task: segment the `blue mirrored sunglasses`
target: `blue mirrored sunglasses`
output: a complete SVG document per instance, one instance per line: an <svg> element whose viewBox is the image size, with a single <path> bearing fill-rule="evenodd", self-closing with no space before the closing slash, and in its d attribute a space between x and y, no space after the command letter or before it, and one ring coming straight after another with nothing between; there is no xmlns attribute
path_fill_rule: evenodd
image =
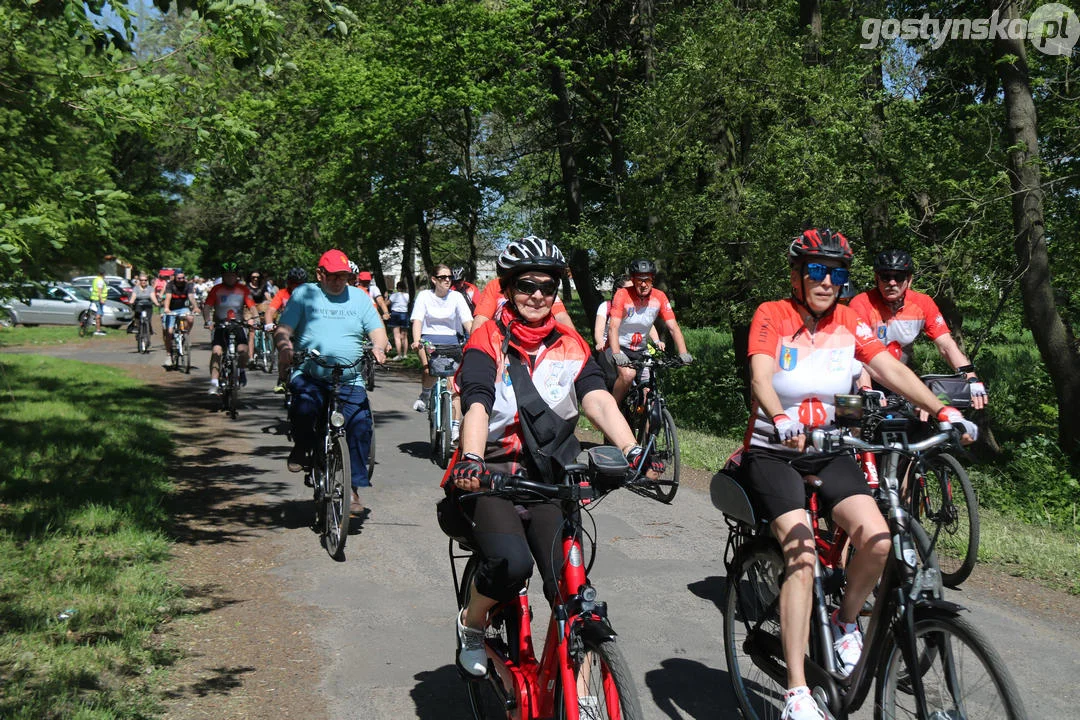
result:
<svg viewBox="0 0 1080 720"><path fill-rule="evenodd" d="M836 286L840 286L845 285L848 281L850 274L848 268L838 267L831 268L823 264L817 263L807 263L805 266L805 272L813 282L822 282L828 274L832 284Z"/></svg>

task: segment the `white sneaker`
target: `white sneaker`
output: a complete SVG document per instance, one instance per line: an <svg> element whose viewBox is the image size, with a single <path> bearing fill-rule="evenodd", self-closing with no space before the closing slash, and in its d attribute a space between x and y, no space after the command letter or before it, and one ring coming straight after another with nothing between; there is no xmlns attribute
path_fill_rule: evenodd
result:
<svg viewBox="0 0 1080 720"><path fill-rule="evenodd" d="M599 700L596 696L579 696L578 701L579 716L580 720L601 720L601 714Z"/></svg>
<svg viewBox="0 0 1080 720"><path fill-rule="evenodd" d="M838 610L833 612L829 622L834 640L834 648L839 664L839 669L845 676L850 674L857 664L861 655L863 644L863 636L856 623L847 624L839 621Z"/></svg>
<svg viewBox="0 0 1080 720"><path fill-rule="evenodd" d="M451 442L454 443L458 442L460 433L460 421L452 421L451 428Z"/></svg>
<svg viewBox="0 0 1080 720"><path fill-rule="evenodd" d="M418 398L413 405L414 410L421 413L426 411L426 404L423 398Z"/></svg>
<svg viewBox="0 0 1080 720"><path fill-rule="evenodd" d="M487 658L484 641L484 631L471 628L464 626L461 619L462 613L458 612L456 620L458 647L458 665L467 673L476 677L483 677L487 672Z"/></svg>
<svg viewBox="0 0 1080 720"><path fill-rule="evenodd" d="M162 367L165 368L171 368L173 365L171 358L166 358L162 363Z"/></svg>
<svg viewBox="0 0 1080 720"><path fill-rule="evenodd" d="M213 395L220 395L220 390L219 383L215 381L211 381L210 388L209 386L208 394Z"/></svg>
<svg viewBox="0 0 1080 720"><path fill-rule="evenodd" d="M810 693L809 688L805 686L789 689L785 696L786 702L785 707L781 716L781 720L825 720L825 716Z"/></svg>

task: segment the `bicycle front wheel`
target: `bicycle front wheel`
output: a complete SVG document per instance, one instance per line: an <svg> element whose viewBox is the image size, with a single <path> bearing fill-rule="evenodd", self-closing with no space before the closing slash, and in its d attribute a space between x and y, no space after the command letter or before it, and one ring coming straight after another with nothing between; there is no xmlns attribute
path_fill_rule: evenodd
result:
<svg viewBox="0 0 1080 720"><path fill-rule="evenodd" d="M190 374L191 366L191 355L188 340L186 333L182 333L177 335L175 344L178 348L180 353L180 363L185 374Z"/></svg>
<svg viewBox="0 0 1080 720"><path fill-rule="evenodd" d="M576 692L579 718L621 718L625 720L636 720L644 717L629 667L614 639L601 640L582 637L583 649L581 662L575 662ZM565 694L560 682L555 685L555 719L562 720L571 717L566 708Z"/></svg>
<svg viewBox="0 0 1080 720"><path fill-rule="evenodd" d="M1025 720L1027 716L1018 692L999 655L975 627L960 617L929 609L920 609L915 620L916 650L926 706L927 717L944 720L991 718L1003 720ZM874 720L899 720L919 718L919 713L910 678L910 671L899 646L894 643L886 652L879 671Z"/></svg>
<svg viewBox="0 0 1080 720"><path fill-rule="evenodd" d="M734 570L729 576L724 605L723 636L728 673L743 717L747 720L779 720L785 705L783 697L786 690L786 673L780 641L779 596L784 570L783 559L775 542L761 542L747 545L738 553L732 566Z"/></svg>
<svg viewBox="0 0 1080 720"><path fill-rule="evenodd" d="M451 429L452 425L453 409L452 396L447 390L441 393L439 410L440 414L440 433L437 451L437 464L444 470L447 466L452 454L452 434Z"/></svg>
<svg viewBox="0 0 1080 720"><path fill-rule="evenodd" d="M656 428L650 427L648 420L645 422L640 441L643 446L653 437L653 451L649 459L664 463L664 471L650 488L655 498L665 503L671 503L678 489L680 472L680 453L675 424L669 412L664 408L661 413L661 425Z"/></svg>
<svg viewBox="0 0 1080 720"><path fill-rule="evenodd" d="M364 381L365 387L367 390L371 390L375 388L376 379L375 376L375 362L373 358L367 355L362 365L362 374Z"/></svg>
<svg viewBox="0 0 1080 720"><path fill-rule="evenodd" d="M326 551L336 559L344 559L344 549L347 537L351 502L351 467L348 447L344 437L335 437L326 458L325 529L324 538Z"/></svg>
<svg viewBox="0 0 1080 720"><path fill-rule="evenodd" d="M966 470L954 457L947 453L923 459L915 475L911 511L931 535L937 538L935 546L944 585L955 588L969 577L977 561L980 531L977 499Z"/></svg>

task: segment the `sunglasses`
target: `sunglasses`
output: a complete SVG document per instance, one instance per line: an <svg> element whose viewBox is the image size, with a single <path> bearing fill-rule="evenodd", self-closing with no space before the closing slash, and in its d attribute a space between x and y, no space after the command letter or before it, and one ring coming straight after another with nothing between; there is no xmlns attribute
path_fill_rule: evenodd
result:
<svg viewBox="0 0 1080 720"><path fill-rule="evenodd" d="M452 276L448 274L444 274L442 275L438 275L432 276L434 280L447 281L452 280Z"/></svg>
<svg viewBox="0 0 1080 720"><path fill-rule="evenodd" d="M558 284L555 280L550 280L542 282L538 282L528 279L520 278L515 281L514 288L516 292L530 296L539 291L544 297L550 297L556 294L558 288Z"/></svg>
<svg viewBox="0 0 1080 720"><path fill-rule="evenodd" d="M238 268L238 263L232 262L228 262L222 264L222 272L237 272Z"/></svg>
<svg viewBox="0 0 1080 720"><path fill-rule="evenodd" d="M901 285L908 277L907 273L897 272L880 272L876 274L880 280L885 283L894 282Z"/></svg>
<svg viewBox="0 0 1080 720"><path fill-rule="evenodd" d="M631 280L635 283L648 283L650 284L654 282L654 277L650 275L646 275L644 276L634 276Z"/></svg>
<svg viewBox="0 0 1080 720"><path fill-rule="evenodd" d="M848 281L850 274L848 268L838 267L831 268L823 264L817 263L807 263L805 267L805 271L809 278L815 282L821 282L829 275L832 285L839 286L845 285Z"/></svg>

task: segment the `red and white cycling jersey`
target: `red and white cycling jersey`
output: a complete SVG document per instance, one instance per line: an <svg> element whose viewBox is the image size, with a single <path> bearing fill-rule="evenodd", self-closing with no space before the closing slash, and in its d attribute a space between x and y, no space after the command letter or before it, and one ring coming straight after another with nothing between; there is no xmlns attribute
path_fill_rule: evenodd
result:
<svg viewBox="0 0 1080 720"><path fill-rule="evenodd" d="M950 331L934 301L928 295L908 289L905 294L903 306L894 314L876 287L853 298L849 305L874 332L878 340L885 344L891 354L906 364L910 358L913 344L921 332L925 332L928 338L934 340Z"/></svg>
<svg viewBox="0 0 1080 720"><path fill-rule="evenodd" d="M492 278L475 298L475 308L473 312L474 317L482 315L489 319L496 317L498 311L506 301L502 291L502 286L500 278ZM552 315L558 315L566 312L566 308L562 301L556 296L552 309Z"/></svg>
<svg viewBox="0 0 1080 720"><path fill-rule="evenodd" d="M834 395L850 392L857 361L865 364L886 348L875 339L870 328L848 307L840 305L819 322L817 331L812 334L807 330L793 299L762 303L755 312L750 329L748 357L761 354L770 356L775 360L772 383L786 414L808 428L831 426L835 418ZM782 450L782 445L775 443L775 425L759 407L749 420L748 445Z"/></svg>
<svg viewBox="0 0 1080 720"><path fill-rule="evenodd" d="M233 310L236 320L242 320L244 306L255 310L256 305L246 284L238 282L231 289L222 283L215 285L208 295L204 304L214 308L214 320L221 323L228 318L228 311Z"/></svg>
<svg viewBox="0 0 1080 720"><path fill-rule="evenodd" d="M620 318L619 335L619 349L637 351L645 348L649 330L659 316L664 321L676 319L666 294L654 288L645 298L641 298L633 288L620 288L616 293L611 303L610 316Z"/></svg>
<svg viewBox="0 0 1080 720"><path fill-rule="evenodd" d="M518 403L509 372L509 359L502 352L503 335L495 321L484 324L471 336L464 349L465 354L477 349L493 359L496 370L494 401L489 416L487 441L484 456L488 469L501 472L514 473L522 471L523 436L518 411ZM589 346L573 329L555 324L555 330L540 344L537 352L531 356L522 347L517 349L527 367L531 363L530 376L539 395L556 414L571 424L576 424L580 398L575 384L591 355ZM510 346L518 348L512 337ZM448 481L449 471L444 478L444 484ZM461 369L455 379L460 380ZM597 387L603 387L601 379Z"/></svg>

